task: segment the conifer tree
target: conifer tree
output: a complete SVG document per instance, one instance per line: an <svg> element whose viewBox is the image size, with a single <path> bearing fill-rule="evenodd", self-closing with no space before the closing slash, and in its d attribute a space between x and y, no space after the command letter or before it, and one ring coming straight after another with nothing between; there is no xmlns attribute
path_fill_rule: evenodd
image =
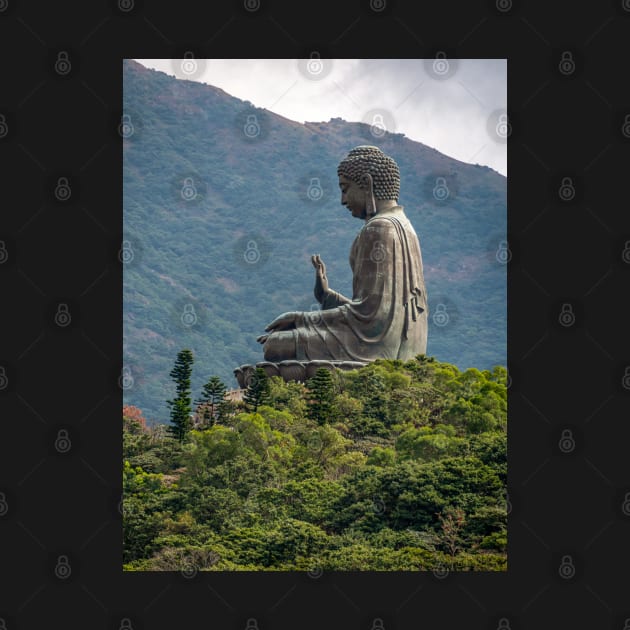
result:
<svg viewBox="0 0 630 630"><path fill-rule="evenodd" d="M258 367L255 371L251 379L243 398L245 403L251 412L256 412L258 407L268 402L270 397L270 384L266 373L263 368Z"/></svg>
<svg viewBox="0 0 630 630"><path fill-rule="evenodd" d="M182 443L192 427L191 415L192 411L191 392L191 376L194 359L192 351L183 348L178 354L174 366L169 375L174 381L176 385L176 398L166 401L170 409L171 426L168 427L171 434Z"/></svg>
<svg viewBox="0 0 630 630"><path fill-rule="evenodd" d="M331 372L325 368L318 368L313 378L308 381L309 396L307 416L321 425L335 421L337 414L337 410L335 402L335 391L333 379Z"/></svg>
<svg viewBox="0 0 630 630"><path fill-rule="evenodd" d="M204 424L210 426L214 424L218 416L220 417L225 409L225 396L227 389L225 385L218 376L212 376L204 386L200 398L195 402L199 405L203 405L202 416Z"/></svg>

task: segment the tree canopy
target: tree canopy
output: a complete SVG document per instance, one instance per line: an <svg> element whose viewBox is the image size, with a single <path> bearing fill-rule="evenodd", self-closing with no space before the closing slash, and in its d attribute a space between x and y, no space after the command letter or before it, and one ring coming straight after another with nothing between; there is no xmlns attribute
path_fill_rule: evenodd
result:
<svg viewBox="0 0 630 630"><path fill-rule="evenodd" d="M323 374L306 384L269 379L265 403L253 407L228 401L220 419L191 430L183 443L159 425L147 426L138 408L123 408L124 570L177 570L192 564L199 570L414 570L506 570L507 389L505 368L460 371L454 366L421 355L411 362L377 361L357 371Z"/></svg>

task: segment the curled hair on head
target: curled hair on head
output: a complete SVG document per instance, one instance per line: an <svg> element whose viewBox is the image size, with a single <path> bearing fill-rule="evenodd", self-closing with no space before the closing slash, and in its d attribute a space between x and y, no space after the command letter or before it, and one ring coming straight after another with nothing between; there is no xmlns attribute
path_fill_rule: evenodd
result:
<svg viewBox="0 0 630 630"><path fill-rule="evenodd" d="M339 176L343 176L360 185L362 178L367 172L372 176L374 195L377 200L398 200L400 187L400 175L398 166L393 159L382 152L378 147L366 145L354 147L340 163L337 170Z"/></svg>

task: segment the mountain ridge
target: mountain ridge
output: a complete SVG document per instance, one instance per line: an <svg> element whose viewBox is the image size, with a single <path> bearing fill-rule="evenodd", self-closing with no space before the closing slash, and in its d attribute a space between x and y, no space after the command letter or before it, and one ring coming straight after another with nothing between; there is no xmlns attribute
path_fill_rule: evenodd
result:
<svg viewBox="0 0 630 630"><path fill-rule="evenodd" d="M451 318L446 326L430 326L427 353L460 366L486 368L505 363L506 280L505 266L497 263L496 251L506 234L506 178L488 167L463 163L401 134L385 133L381 139L373 137L367 124L332 118L327 122L296 122L237 98L212 85L176 78L129 60L123 65L123 109L135 131L123 140L124 170L124 236L134 250L133 261L124 266L124 364L134 377L134 386L124 391L125 403L139 406L152 420L164 422L169 416L164 402L172 393L168 375L178 349L189 346L197 357L193 387L197 391L213 373L235 387L232 370L240 364L262 360L262 349L254 340L277 314L290 310L313 310L313 271L309 255L319 252L326 263L332 288L351 295L351 273L347 262L350 245L361 224L350 220L339 202L336 166L352 147L361 144L375 144L397 160L401 171L401 203L415 228L421 243L431 318L437 305L443 304ZM197 320L187 328L180 319L190 304ZM441 177L449 189L445 200L434 194ZM314 185L322 193L309 198ZM247 124L256 134L247 135Z"/></svg>

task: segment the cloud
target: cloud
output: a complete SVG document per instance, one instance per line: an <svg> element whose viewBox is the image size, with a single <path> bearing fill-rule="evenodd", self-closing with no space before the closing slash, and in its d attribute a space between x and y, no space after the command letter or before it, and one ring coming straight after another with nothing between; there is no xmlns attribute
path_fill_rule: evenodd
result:
<svg viewBox="0 0 630 630"><path fill-rule="evenodd" d="M380 112L386 128L432 147L449 156L465 162L484 164L507 176L507 155L505 139L495 133L500 115L507 108L507 61L503 59L448 60L449 72L442 77L434 72L434 60L412 59L351 59L323 60L327 72L323 72L321 80L310 80L297 59L208 59L205 73L197 80L219 87L234 96L298 122L327 120L337 116L349 121L371 122L375 112ZM174 75L172 60L138 60L140 64Z"/></svg>

